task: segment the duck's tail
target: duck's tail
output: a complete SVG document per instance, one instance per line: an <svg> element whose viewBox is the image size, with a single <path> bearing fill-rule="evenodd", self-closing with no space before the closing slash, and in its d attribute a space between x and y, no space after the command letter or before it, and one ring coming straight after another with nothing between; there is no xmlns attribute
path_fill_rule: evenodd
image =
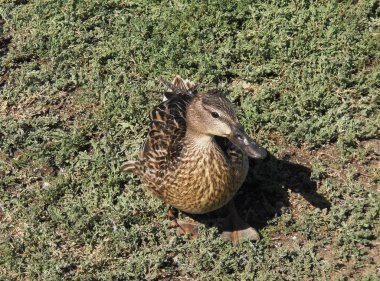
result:
<svg viewBox="0 0 380 281"><path fill-rule="evenodd" d="M159 80L167 89L165 95L164 93L163 101L165 101L171 98L175 95L179 93L183 93L192 94L196 93L197 87L197 85L193 82L188 79L183 79L180 75L176 75L172 82L169 82L165 80L160 78Z"/></svg>
<svg viewBox="0 0 380 281"><path fill-rule="evenodd" d="M123 163L121 167L121 170L128 173L136 173L137 167L137 161L130 161Z"/></svg>
<svg viewBox="0 0 380 281"><path fill-rule="evenodd" d="M173 85L177 88L183 90L183 91L187 91L191 90L196 87L196 84L192 81L188 79L183 79L180 75L176 75L172 82L170 83Z"/></svg>

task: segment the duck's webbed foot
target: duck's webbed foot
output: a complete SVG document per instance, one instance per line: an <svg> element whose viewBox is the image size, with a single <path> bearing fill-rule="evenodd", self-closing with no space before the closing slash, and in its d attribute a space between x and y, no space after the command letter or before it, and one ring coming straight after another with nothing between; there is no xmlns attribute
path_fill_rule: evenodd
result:
<svg viewBox="0 0 380 281"><path fill-rule="evenodd" d="M233 199L228 204L228 210L229 214L225 219L223 225L223 231L222 235L225 239L229 240L235 245L242 241L247 240L256 241L260 239L259 233L252 227L241 218L237 212Z"/></svg>
<svg viewBox="0 0 380 281"><path fill-rule="evenodd" d="M172 228L176 228L176 231L178 235L188 235L191 240L197 239L198 235L198 224L193 222L178 220L176 211L171 207L169 207L168 214L168 218L170 219L170 223L169 227Z"/></svg>

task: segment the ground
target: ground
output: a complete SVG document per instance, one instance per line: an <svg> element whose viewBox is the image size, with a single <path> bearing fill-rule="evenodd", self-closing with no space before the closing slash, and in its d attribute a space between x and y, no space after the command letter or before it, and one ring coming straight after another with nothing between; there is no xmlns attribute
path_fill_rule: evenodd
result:
<svg viewBox="0 0 380 281"><path fill-rule="evenodd" d="M0 280L101 280L105 279L130 280L380 280L379 172L380 142L379 138L380 46L379 1L226 1L175 1L120 0L104 1L0 0ZM161 101L163 88L157 78L172 79L177 73L199 83L202 90L216 89L224 93L236 106L239 118L251 136L271 153L266 160L252 161L248 177L236 200L239 213L251 224L259 229L262 239L258 242L244 242L235 247L220 238L218 229L209 222L213 215L200 218L201 232L198 239L192 240L176 235L174 230L167 228L166 205L145 193L136 177L120 172L121 163L135 157L146 133L149 111Z"/></svg>

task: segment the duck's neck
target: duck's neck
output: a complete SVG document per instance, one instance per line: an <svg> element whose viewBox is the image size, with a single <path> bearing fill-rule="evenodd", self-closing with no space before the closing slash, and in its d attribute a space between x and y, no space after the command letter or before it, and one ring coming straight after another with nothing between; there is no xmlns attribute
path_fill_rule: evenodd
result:
<svg viewBox="0 0 380 281"><path fill-rule="evenodd" d="M186 139L188 140L188 144L197 148L198 149L208 149L214 146L214 137L211 135L203 134L193 130L189 129L186 132Z"/></svg>

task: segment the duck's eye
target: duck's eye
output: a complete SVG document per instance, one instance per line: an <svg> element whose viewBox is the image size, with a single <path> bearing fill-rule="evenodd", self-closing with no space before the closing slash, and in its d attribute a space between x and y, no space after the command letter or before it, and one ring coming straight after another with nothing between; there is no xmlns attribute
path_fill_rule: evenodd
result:
<svg viewBox="0 0 380 281"><path fill-rule="evenodd" d="M216 112L211 112L212 117L217 118L219 118L219 114Z"/></svg>

